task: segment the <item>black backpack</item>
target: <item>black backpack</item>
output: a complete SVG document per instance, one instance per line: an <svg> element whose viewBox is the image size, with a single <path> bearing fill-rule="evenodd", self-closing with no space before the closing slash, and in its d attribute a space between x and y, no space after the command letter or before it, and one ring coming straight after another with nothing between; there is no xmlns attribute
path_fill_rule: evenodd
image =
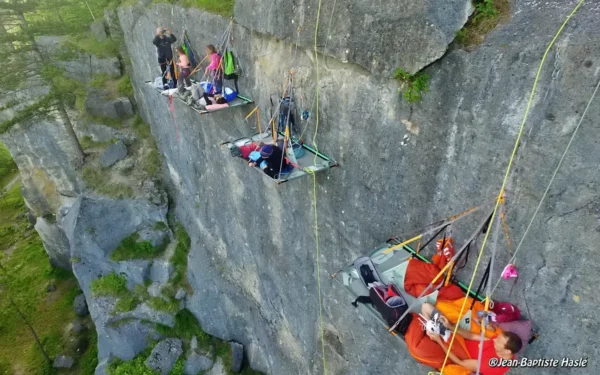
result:
<svg viewBox="0 0 600 375"><path fill-rule="evenodd" d="M377 286L369 287L369 296L359 296L352 304L357 307L357 303L368 304L366 303L372 304L375 309L379 312L389 327L393 326L398 320L408 309L408 304L402 296L398 289L393 283L384 288ZM403 336L406 332L412 319L412 315L408 313L396 327L394 331ZM385 293L389 288L396 296L385 298Z"/></svg>

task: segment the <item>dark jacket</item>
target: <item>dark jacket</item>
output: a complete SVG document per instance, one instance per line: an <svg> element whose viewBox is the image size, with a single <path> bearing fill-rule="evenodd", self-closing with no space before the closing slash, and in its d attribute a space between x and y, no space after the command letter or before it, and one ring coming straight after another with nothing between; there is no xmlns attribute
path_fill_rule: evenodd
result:
<svg viewBox="0 0 600 375"><path fill-rule="evenodd" d="M162 38L160 36L156 35L153 42L157 49L157 53L159 60L173 60L173 55L172 51L171 44L176 42L177 40L175 36L171 34Z"/></svg>
<svg viewBox="0 0 600 375"><path fill-rule="evenodd" d="M263 171L272 178L277 179L282 169L286 170L290 164L288 162L286 158L283 158L283 151L279 147L275 146L271 155L267 158L262 157L257 160L256 165L260 168L262 161L265 161L267 166Z"/></svg>

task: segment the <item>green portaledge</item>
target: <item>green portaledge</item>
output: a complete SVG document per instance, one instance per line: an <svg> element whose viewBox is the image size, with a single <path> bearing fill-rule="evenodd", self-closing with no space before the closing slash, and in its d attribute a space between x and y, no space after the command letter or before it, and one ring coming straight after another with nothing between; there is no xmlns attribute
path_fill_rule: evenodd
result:
<svg viewBox="0 0 600 375"><path fill-rule="evenodd" d="M336 161L328 157L315 149L311 147L306 145L307 144L302 144L302 147L307 150L316 155L324 159L329 162L333 162L335 164L332 166L337 166L338 164ZM278 132L278 134L284 137L285 137L285 133L281 132ZM297 141L296 139L292 139L293 141Z"/></svg>
<svg viewBox="0 0 600 375"><path fill-rule="evenodd" d="M460 281L453 278L453 282L459 286L464 292L468 292L471 296L477 298L481 302L485 301L485 297L482 296L474 292L468 288L465 284ZM432 262L428 259L417 253L414 249L407 245L404 245L403 248L410 253L415 257L427 263L431 263Z"/></svg>

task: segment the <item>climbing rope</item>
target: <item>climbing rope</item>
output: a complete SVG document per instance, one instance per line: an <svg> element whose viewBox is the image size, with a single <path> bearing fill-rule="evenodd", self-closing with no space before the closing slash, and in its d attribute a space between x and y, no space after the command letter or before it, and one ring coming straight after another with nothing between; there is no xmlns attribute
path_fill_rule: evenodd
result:
<svg viewBox="0 0 600 375"><path fill-rule="evenodd" d="M500 191L498 195L490 223L492 226L499 206L504 197L504 193L511 169L520 141L530 110L538 83L546 58L555 42L572 16L576 13L585 0L581 0L567 17L546 49L539 66L537 72L529 98L524 115L513 150L508 163ZM491 231L487 230L483 241L468 288L470 290L473 284L483 253L488 238ZM443 373L445 367L458 329L458 323L455 327L442 367L439 372ZM468 298L464 298L458 317L462 317ZM486 310L489 303L490 296L486 296Z"/></svg>
<svg viewBox="0 0 600 375"><path fill-rule="evenodd" d="M595 88L579 121L561 157L557 166L554 171L550 180L528 224L524 233L515 250L513 255L508 263L510 264L514 262L520 249L545 199L556 176L577 133L583 121L590 106L593 101L600 86L600 80ZM498 286L502 279L503 278L499 277L492 291L492 295Z"/></svg>
<svg viewBox="0 0 600 375"><path fill-rule="evenodd" d="M323 310L321 286L320 273L320 259L319 238L318 215L317 192L316 175L314 171L310 170L309 172L313 178L313 204L315 219L315 238L316 252L317 278L319 307L319 320L321 339L323 369L324 375L327 375L327 368L325 352L325 341L323 323ZM317 46L317 41L322 0L319 0L318 4L314 40L314 47L316 70L316 91L315 95L316 105L316 119L315 130L313 138L313 144L317 152L315 153L314 164L316 164L318 150L318 146L315 142L317 136L319 123L319 101L320 89L319 64Z"/></svg>

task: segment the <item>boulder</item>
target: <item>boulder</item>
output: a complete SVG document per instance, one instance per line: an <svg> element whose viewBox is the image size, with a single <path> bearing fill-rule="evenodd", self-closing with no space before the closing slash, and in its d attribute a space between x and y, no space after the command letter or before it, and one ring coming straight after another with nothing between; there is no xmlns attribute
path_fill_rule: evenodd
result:
<svg viewBox="0 0 600 375"><path fill-rule="evenodd" d="M190 342L190 349L193 353L194 352L198 349L198 341L196 336L193 336Z"/></svg>
<svg viewBox="0 0 600 375"><path fill-rule="evenodd" d="M32 212L28 212L27 214L27 218L30 224L36 225L37 218Z"/></svg>
<svg viewBox="0 0 600 375"><path fill-rule="evenodd" d="M97 20L90 25L90 31L97 41L102 42L106 41L108 38L105 25L103 21L101 20Z"/></svg>
<svg viewBox="0 0 600 375"><path fill-rule="evenodd" d="M179 300L183 300L181 299L185 298L186 294L185 290L181 288L179 288L176 293L175 298L175 299Z"/></svg>
<svg viewBox="0 0 600 375"><path fill-rule="evenodd" d="M147 289L148 294L152 297L158 297L162 296L162 286L164 285L157 282L153 282Z"/></svg>
<svg viewBox="0 0 600 375"><path fill-rule="evenodd" d="M150 355L145 362L149 368L158 372L162 375L168 375L179 357L183 353L182 342L178 339L169 338L171 339L166 339L160 342L155 346Z"/></svg>
<svg viewBox="0 0 600 375"><path fill-rule="evenodd" d="M87 328L83 323L78 320L74 320L72 324L72 331L76 333L80 333L87 329Z"/></svg>
<svg viewBox="0 0 600 375"><path fill-rule="evenodd" d="M122 141L119 141L110 145L102 155L100 159L100 162L103 167L110 167L118 161L124 159L127 155L127 148Z"/></svg>
<svg viewBox="0 0 600 375"><path fill-rule="evenodd" d="M163 284L167 283L171 276L174 270L173 265L167 260L158 260L153 262L150 271L150 280L158 283Z"/></svg>
<svg viewBox="0 0 600 375"><path fill-rule="evenodd" d="M78 316L85 316L89 314L87 303L85 297L83 293L77 296L76 296L74 300L73 305L75 312Z"/></svg>
<svg viewBox="0 0 600 375"><path fill-rule="evenodd" d="M121 69L118 57L114 56L100 58L93 54L79 53L74 53L66 59L63 57L60 59L55 55L63 50L62 45L68 41L65 36L38 36L36 41L42 53L50 58L55 65L64 70L66 76L70 78L78 80L85 83L93 79L96 74L104 74L116 78L121 76Z"/></svg>
<svg viewBox="0 0 600 375"><path fill-rule="evenodd" d="M58 355L55 359L53 364L53 368L62 369L69 369L73 366L74 362L74 360L72 357L63 355Z"/></svg>
<svg viewBox="0 0 600 375"><path fill-rule="evenodd" d="M185 375L196 375L203 371L204 371L212 367L214 363L212 359L204 355L199 354L195 353L188 354L188 356L184 366L184 371L183 371Z"/></svg>
<svg viewBox="0 0 600 375"><path fill-rule="evenodd" d="M86 129L82 130L82 135L91 137L92 141L97 142L107 142L118 137L120 132L116 129L106 125L95 123L88 123L83 126Z"/></svg>
<svg viewBox="0 0 600 375"><path fill-rule="evenodd" d="M109 370L111 359L112 358L108 357L99 361L99 362L95 370L95 371L94 375L109 375Z"/></svg>
<svg viewBox="0 0 600 375"><path fill-rule="evenodd" d="M93 116L110 118L113 119L122 119L127 118L133 115L133 107L130 100L124 97L115 98L111 98L105 93L100 90L93 89L88 92L85 103L85 108L86 112Z"/></svg>
<svg viewBox="0 0 600 375"><path fill-rule="evenodd" d="M229 373L225 368L223 362L221 358L217 358L216 362L214 364L210 369L210 370L206 371L204 375L228 375Z"/></svg>
<svg viewBox="0 0 600 375"><path fill-rule="evenodd" d="M244 347L242 344L232 341L230 341L230 345L232 350L232 359L231 370L235 373L240 372L242 367L244 355Z"/></svg>
<svg viewBox="0 0 600 375"><path fill-rule="evenodd" d="M49 221L42 217L39 217L34 227L42 240L44 244L44 247L50 259L50 263L54 266L66 269L70 269L70 244L62 228L56 223Z"/></svg>

